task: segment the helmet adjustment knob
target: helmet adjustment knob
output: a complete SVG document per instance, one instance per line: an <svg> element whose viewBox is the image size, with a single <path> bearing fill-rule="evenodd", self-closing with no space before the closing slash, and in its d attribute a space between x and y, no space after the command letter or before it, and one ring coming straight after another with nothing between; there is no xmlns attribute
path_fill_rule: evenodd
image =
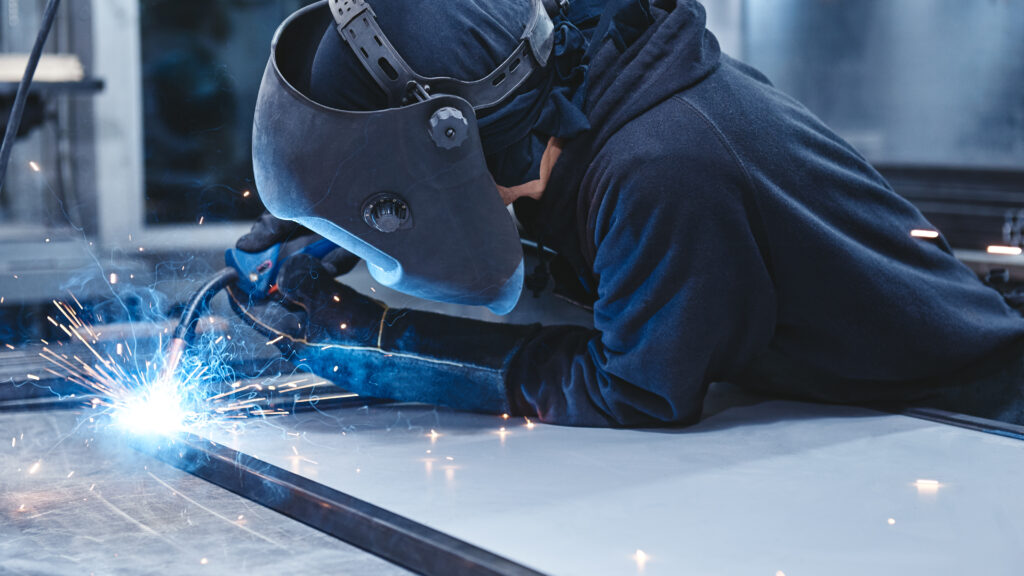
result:
<svg viewBox="0 0 1024 576"><path fill-rule="evenodd" d="M462 112L456 108L447 106L439 109L431 116L429 134L436 146L447 150L459 147L468 138L468 122Z"/></svg>
<svg viewBox="0 0 1024 576"><path fill-rule="evenodd" d="M364 205L363 214L364 221L371 227L383 233L393 233L401 229L411 228L411 217L408 205L399 197L389 194L380 194L371 199Z"/></svg>

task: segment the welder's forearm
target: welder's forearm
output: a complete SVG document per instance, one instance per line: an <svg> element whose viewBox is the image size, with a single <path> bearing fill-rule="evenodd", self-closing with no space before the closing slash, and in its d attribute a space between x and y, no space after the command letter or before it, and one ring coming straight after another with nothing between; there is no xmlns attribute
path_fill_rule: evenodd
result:
<svg viewBox="0 0 1024 576"><path fill-rule="evenodd" d="M302 357L293 359L296 364L333 381L345 388L362 395L393 400L437 404L461 410L498 414L511 412L511 406L506 388L506 376L512 359L524 341L539 329L537 325L529 326L491 323L411 310L390 310L384 316L378 346L360 347L333 345L314 346L303 350Z"/></svg>
<svg viewBox="0 0 1024 576"><path fill-rule="evenodd" d="M592 385L602 378L588 352L589 345L600 338L600 332L576 326L549 326L539 331L519 348L509 367L507 381L513 414L529 417L546 423L575 426L603 427L621 425L610 413L600 397L591 393Z"/></svg>
<svg viewBox="0 0 1024 576"><path fill-rule="evenodd" d="M602 332L577 326L546 326L535 333L519 347L508 369L507 381L513 413L553 424L589 427L651 427L694 423L699 419L703 389L700 374L673 373L641 354L609 351L602 343Z"/></svg>

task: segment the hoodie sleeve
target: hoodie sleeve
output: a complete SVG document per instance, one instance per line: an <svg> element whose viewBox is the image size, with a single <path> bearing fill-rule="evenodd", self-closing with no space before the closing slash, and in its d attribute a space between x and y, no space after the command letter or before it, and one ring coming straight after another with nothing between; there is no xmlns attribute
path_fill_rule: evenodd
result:
<svg viewBox="0 0 1024 576"><path fill-rule="evenodd" d="M594 308L595 328L547 326L525 344L513 361L507 378L511 399L521 413L551 423L586 426L639 426L697 422L708 383L735 375L771 340L775 327L775 293L756 233L758 218L744 170L710 125L706 134L687 137L700 149L644 152L645 142L660 140L640 130L635 140L626 135L608 144L593 165L607 167L591 171L583 186L594 197L588 230L594 241L593 269L598 282L598 299Z"/></svg>

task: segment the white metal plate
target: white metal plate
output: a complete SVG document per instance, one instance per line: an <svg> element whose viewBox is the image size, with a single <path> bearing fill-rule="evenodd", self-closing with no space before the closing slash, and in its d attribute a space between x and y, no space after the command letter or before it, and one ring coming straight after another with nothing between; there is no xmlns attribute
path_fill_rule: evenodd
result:
<svg viewBox="0 0 1024 576"><path fill-rule="evenodd" d="M1019 441L905 417L858 409L776 401L727 409L688 429L645 431L526 426L523 420L454 413L421 406L385 406L307 414L249 424L240 434L213 434L212 439L541 571L557 574L687 574L798 575L1020 574L1024 552L1024 500L1018 492L1024 468Z"/></svg>

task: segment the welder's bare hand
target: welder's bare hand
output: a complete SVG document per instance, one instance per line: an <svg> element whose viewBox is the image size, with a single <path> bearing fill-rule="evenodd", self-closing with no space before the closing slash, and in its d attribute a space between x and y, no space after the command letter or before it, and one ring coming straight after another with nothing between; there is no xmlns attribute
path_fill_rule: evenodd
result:
<svg viewBox="0 0 1024 576"><path fill-rule="evenodd" d="M228 291L232 306L238 314L282 349L296 351L305 346L319 346L373 347L377 345L382 319L387 308L384 304L362 295L351 288L334 280L335 274L326 268L320 260L305 254L300 254L289 259L282 266L278 276L278 296L272 300L261 302L249 302L232 291Z"/></svg>

